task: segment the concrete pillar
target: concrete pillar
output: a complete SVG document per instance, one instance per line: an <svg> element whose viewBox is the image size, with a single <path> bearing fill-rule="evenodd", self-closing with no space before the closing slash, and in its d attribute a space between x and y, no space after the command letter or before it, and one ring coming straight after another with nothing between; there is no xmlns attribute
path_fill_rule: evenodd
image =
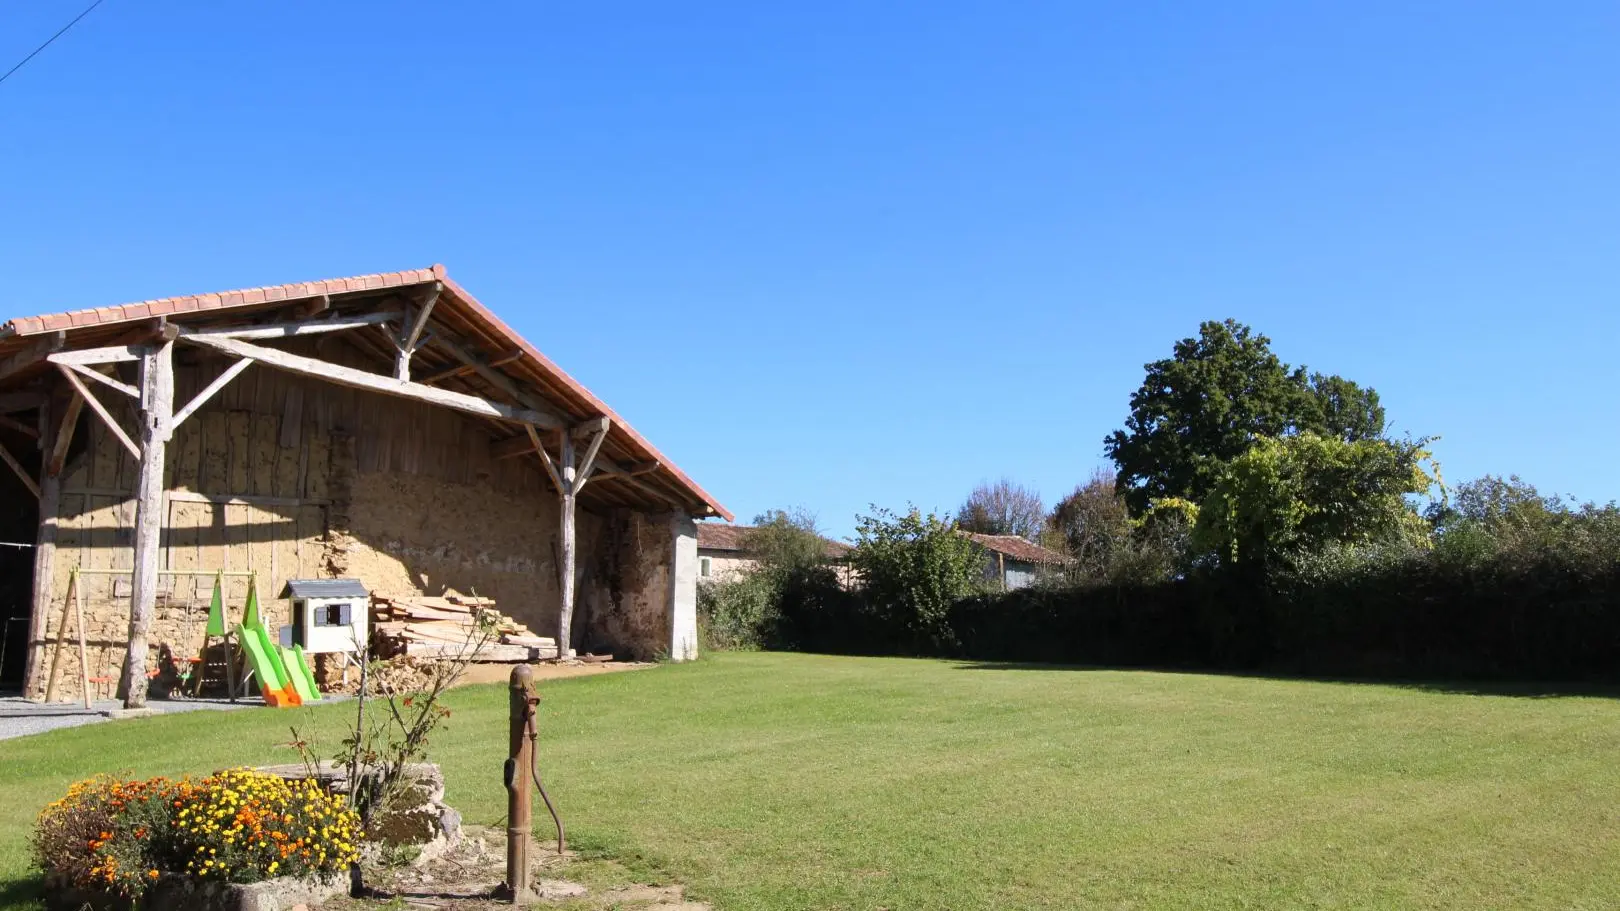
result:
<svg viewBox="0 0 1620 911"><path fill-rule="evenodd" d="M698 655L697 606L698 555L696 525L692 517L683 513L676 513L670 518L671 552L669 579L671 589L669 596L671 623L671 634L669 656L672 661L694 660Z"/></svg>

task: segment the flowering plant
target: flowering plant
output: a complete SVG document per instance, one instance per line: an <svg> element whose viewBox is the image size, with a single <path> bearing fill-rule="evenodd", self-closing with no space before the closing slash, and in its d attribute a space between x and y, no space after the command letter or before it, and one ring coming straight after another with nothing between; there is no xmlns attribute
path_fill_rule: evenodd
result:
<svg viewBox="0 0 1620 911"><path fill-rule="evenodd" d="M245 769L233 769L200 779L125 781L105 775L75 783L63 798L47 806L39 816L33 843L36 859L47 874L76 886L136 899L166 871L203 879L246 884L273 877L328 875L345 869L358 860L360 823L341 796L329 795L313 780L293 781Z"/></svg>
<svg viewBox="0 0 1620 911"><path fill-rule="evenodd" d="M167 830L174 803L181 801L188 784L156 778L145 781L123 781L104 774L73 784L64 797L48 805L39 816L33 847L42 868L75 885L129 897L137 896L169 866L162 838L153 837Z"/></svg>
<svg viewBox="0 0 1620 911"><path fill-rule="evenodd" d="M293 781L244 769L233 769L197 781L193 798L177 810L173 823L173 843L187 873L200 878L245 883L276 876L326 875L344 870L359 859L360 823L341 796L330 795L313 779Z"/></svg>

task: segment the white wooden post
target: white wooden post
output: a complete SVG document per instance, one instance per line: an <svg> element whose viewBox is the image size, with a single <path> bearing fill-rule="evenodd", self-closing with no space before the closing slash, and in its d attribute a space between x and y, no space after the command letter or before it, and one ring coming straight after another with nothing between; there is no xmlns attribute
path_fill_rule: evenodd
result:
<svg viewBox="0 0 1620 911"><path fill-rule="evenodd" d="M571 628L575 590L576 543L575 536L576 475L575 453L571 430L565 428L561 434L561 536L562 562L559 628L557 643L559 660L571 656Z"/></svg>
<svg viewBox="0 0 1620 911"><path fill-rule="evenodd" d="M143 351L141 359L141 384L140 469L137 486L132 589L127 651L120 688L126 710L145 707L148 687L147 668L148 647L147 638L155 605L163 520L163 481L166 444L171 431L174 385L173 380L172 341L164 341Z"/></svg>

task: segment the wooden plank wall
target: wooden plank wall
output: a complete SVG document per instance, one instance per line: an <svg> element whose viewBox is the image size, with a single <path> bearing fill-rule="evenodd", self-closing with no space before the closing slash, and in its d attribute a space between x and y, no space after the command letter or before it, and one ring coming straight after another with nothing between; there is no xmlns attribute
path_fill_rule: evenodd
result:
<svg viewBox="0 0 1620 911"><path fill-rule="evenodd" d="M163 569L255 570L268 624L286 623L278 596L289 578L325 577L336 451L353 453L349 473L414 475L495 492L510 500L513 515L533 517L539 529L555 498L533 459L492 460L487 432L453 412L297 377L256 365L249 368L178 429L168 449L165 478L170 493L161 564ZM89 444L69 465L63 479L52 601L64 602L71 568L131 569L136 462L88 409L79 428ZM92 676L116 676L126 635L129 575L85 576ZM199 647L213 577L162 575L152 641L172 643L178 653ZM227 362L184 350L176 370L176 403L185 403L223 370ZM120 396L99 388L98 393L133 435L134 409ZM225 596L238 619L249 581L228 577ZM533 576L549 576L553 570L537 552ZM62 674L64 684L77 680L76 660ZM54 641L59 613L44 635ZM334 438L352 438L352 445L334 447ZM329 350L325 357L349 361Z"/></svg>

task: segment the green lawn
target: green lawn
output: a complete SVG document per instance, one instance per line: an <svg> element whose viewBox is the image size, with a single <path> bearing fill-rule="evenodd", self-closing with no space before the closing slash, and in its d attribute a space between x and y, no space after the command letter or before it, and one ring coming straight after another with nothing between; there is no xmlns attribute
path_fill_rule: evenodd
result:
<svg viewBox="0 0 1620 911"><path fill-rule="evenodd" d="M949 662L733 653L689 665L546 684L541 757L576 844L686 883L719 908L1615 908L1620 901L1620 703L1609 698L1484 696L1385 686L1075 669L1006 669ZM255 710L221 715L205 713L93 726L0 744L0 906L33 895L25 838L36 811L74 779L101 770L175 774L287 759L289 712ZM495 822L505 810L500 778L505 726L505 688L485 685L455 692L451 727L434 747L450 778L450 798L472 821ZM353 705L315 711L323 724Z"/></svg>

